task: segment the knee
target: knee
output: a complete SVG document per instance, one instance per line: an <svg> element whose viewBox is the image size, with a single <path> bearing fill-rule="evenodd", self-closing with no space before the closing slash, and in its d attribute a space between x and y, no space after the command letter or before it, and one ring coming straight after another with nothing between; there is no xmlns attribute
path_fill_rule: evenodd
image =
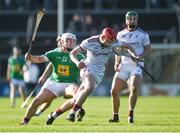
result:
<svg viewBox="0 0 180 133"><path fill-rule="evenodd" d="M116 89L111 89L110 94L111 92L111 96L115 96L119 95L119 91Z"/></svg>
<svg viewBox="0 0 180 133"><path fill-rule="evenodd" d="M85 91L87 91L85 92L89 94L92 93L94 89L92 88L94 87L88 86L90 87L86 87Z"/></svg>
<svg viewBox="0 0 180 133"><path fill-rule="evenodd" d="M41 102L40 98L35 98L32 102L31 106L38 106L42 103Z"/></svg>
<svg viewBox="0 0 180 133"><path fill-rule="evenodd" d="M70 104L74 105L76 101L75 97L74 99L73 97L70 101Z"/></svg>
<svg viewBox="0 0 180 133"><path fill-rule="evenodd" d="M130 93L136 95L138 92L138 88L136 86L132 86L130 90Z"/></svg>

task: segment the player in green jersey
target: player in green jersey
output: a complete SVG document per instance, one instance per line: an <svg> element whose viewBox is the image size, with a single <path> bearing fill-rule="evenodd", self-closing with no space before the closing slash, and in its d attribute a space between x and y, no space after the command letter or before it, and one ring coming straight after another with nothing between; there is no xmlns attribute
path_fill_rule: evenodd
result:
<svg viewBox="0 0 180 133"><path fill-rule="evenodd" d="M64 95L65 100L66 99L70 99L66 101L62 104L63 105L58 106L56 110L48 115L48 119L46 123L46 125L51 125L57 117L61 115L65 112L72 108L75 101L74 100L74 94L77 93L77 87L70 86L74 88L66 89L66 90L68 95ZM53 68L51 63L49 63L46 68L42 75L42 77L41 75L38 82L41 84L45 84L44 83L50 75L52 72ZM51 102L50 102L42 104L40 107L39 107L34 115L37 116L38 116L42 113L50 106ZM82 121L83 118L85 114L85 111L82 107L82 109L78 111L77 119L78 121ZM73 99L72 97L73 94Z"/></svg>
<svg viewBox="0 0 180 133"><path fill-rule="evenodd" d="M25 65L25 61L23 57L21 55L21 51L18 47L14 47L13 50L13 55L9 57L8 61L7 74L7 80L10 81L10 95L11 107L15 107L15 97L16 91L18 88L21 97L24 102L26 98L24 88L25 90L25 83L23 77L23 66Z"/></svg>
<svg viewBox="0 0 180 133"><path fill-rule="evenodd" d="M34 63L41 63L49 61L51 62L53 68L51 76L50 76L42 87L40 92L38 94L33 100L29 106L27 110L24 118L21 124L28 124L28 123L31 118L35 113L39 105L41 105L44 103L50 103L56 98L60 96L69 96L73 97L76 92L78 88L78 76L79 71L77 66L71 61L69 54L70 51L75 47L76 43L76 38L74 34L70 33L66 33L62 34L61 39L57 40L57 42L58 48L55 49L47 52L43 55L39 56L32 56L31 54L27 53L26 52L25 59L30 61ZM76 57L80 60L84 59L83 55L80 54Z"/></svg>

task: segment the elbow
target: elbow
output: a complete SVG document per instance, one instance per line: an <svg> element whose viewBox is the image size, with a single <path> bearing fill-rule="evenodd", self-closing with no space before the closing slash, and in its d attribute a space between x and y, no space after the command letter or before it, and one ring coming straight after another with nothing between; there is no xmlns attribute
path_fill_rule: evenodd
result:
<svg viewBox="0 0 180 133"><path fill-rule="evenodd" d="M148 50L148 55L152 52L152 48L150 46Z"/></svg>
<svg viewBox="0 0 180 133"><path fill-rule="evenodd" d="M70 56L73 55L73 51L72 50L69 54Z"/></svg>
<svg viewBox="0 0 180 133"><path fill-rule="evenodd" d="M73 57L75 57L76 53L75 51L71 51L69 55L70 55L71 59Z"/></svg>

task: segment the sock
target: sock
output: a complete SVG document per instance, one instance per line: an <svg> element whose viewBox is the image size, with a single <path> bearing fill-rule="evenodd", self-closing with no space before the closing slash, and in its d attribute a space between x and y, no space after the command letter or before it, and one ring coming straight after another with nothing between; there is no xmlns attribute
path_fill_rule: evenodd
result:
<svg viewBox="0 0 180 133"><path fill-rule="evenodd" d="M23 123L28 124L28 123L30 119L29 119L25 117L23 121Z"/></svg>
<svg viewBox="0 0 180 133"><path fill-rule="evenodd" d="M34 113L37 115L39 115L43 112L42 111L41 109L37 109L38 110Z"/></svg>
<svg viewBox="0 0 180 133"><path fill-rule="evenodd" d="M63 113L60 108L57 108L55 112L52 113L52 115L55 119L56 118Z"/></svg>
<svg viewBox="0 0 180 133"><path fill-rule="evenodd" d="M73 109L75 112L80 109L81 109L81 106L77 104L75 104L73 108Z"/></svg>
<svg viewBox="0 0 180 133"><path fill-rule="evenodd" d="M113 115L113 119L118 120L119 120L119 116L118 113L114 113Z"/></svg>
<svg viewBox="0 0 180 133"><path fill-rule="evenodd" d="M78 110L82 108L80 105L76 104L74 104L73 108L70 113L72 114L73 112L75 114Z"/></svg>
<svg viewBox="0 0 180 133"><path fill-rule="evenodd" d="M130 109L129 112L129 116L133 117L134 115L134 109Z"/></svg>

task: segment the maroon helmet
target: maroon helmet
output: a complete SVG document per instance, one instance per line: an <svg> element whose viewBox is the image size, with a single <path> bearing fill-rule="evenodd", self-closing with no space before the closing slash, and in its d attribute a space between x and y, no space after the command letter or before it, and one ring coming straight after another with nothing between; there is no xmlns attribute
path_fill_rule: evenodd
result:
<svg viewBox="0 0 180 133"><path fill-rule="evenodd" d="M116 39L116 33L112 28L108 27L106 28L104 28L101 34L103 36L107 39L109 40L113 40Z"/></svg>

